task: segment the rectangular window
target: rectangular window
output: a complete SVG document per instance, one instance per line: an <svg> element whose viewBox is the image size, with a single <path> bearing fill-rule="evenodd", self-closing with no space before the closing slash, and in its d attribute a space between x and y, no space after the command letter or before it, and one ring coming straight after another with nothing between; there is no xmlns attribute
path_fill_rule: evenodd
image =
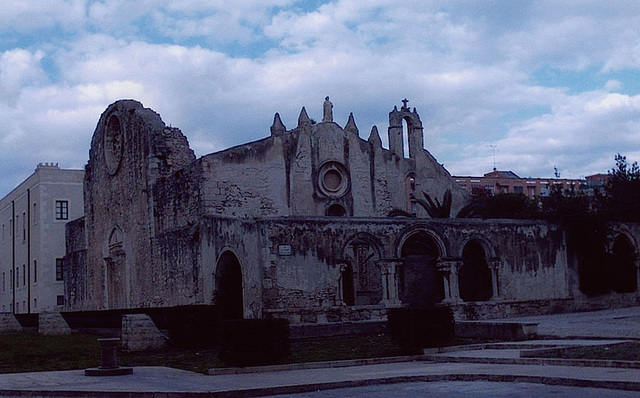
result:
<svg viewBox="0 0 640 398"><path fill-rule="evenodd" d="M33 282L36 283L38 282L37 264L37 260L34 260L33 264L33 268L34 278Z"/></svg>
<svg viewBox="0 0 640 398"><path fill-rule="evenodd" d="M58 295L57 298L57 305L59 306L63 306L65 302L64 297L64 295Z"/></svg>
<svg viewBox="0 0 640 398"><path fill-rule="evenodd" d="M56 261L56 281L62 281L63 279L63 259L61 258L57 258Z"/></svg>
<svg viewBox="0 0 640 398"><path fill-rule="evenodd" d="M23 212L22 233L23 231L23 241L26 241L26 214L27 213Z"/></svg>
<svg viewBox="0 0 640 398"><path fill-rule="evenodd" d="M26 266L27 265L23 264L22 268L23 274L22 272L23 278L22 278L23 280L23 286L27 285L26 284Z"/></svg>
<svg viewBox="0 0 640 398"><path fill-rule="evenodd" d="M13 289L13 270L10 270L10 276L9 280L11 289Z"/></svg>
<svg viewBox="0 0 640 398"><path fill-rule="evenodd" d="M56 201L55 204L55 216L56 220L68 220L68 201L64 201L60 200L62 201Z"/></svg>
<svg viewBox="0 0 640 398"><path fill-rule="evenodd" d="M6 291L6 276L4 271L2 274L2 288L3 292Z"/></svg>
<svg viewBox="0 0 640 398"><path fill-rule="evenodd" d="M36 226L38 217L37 210L37 204L35 203L33 203L33 209L32 222L34 226L35 224Z"/></svg>
<svg viewBox="0 0 640 398"><path fill-rule="evenodd" d="M15 277L16 288L17 287L19 287L19 270L17 267L15 271L16 272Z"/></svg>

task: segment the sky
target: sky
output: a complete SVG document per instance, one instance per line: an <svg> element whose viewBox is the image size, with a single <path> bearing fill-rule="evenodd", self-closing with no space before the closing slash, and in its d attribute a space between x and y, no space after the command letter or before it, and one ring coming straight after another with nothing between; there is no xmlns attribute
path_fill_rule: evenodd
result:
<svg viewBox="0 0 640 398"><path fill-rule="evenodd" d="M640 1L549 1L313 0L309 1L281 0L2 0L0 7L0 198L29 176L39 162L57 162L63 168L83 168L87 161L91 137L101 113L117 99L135 99L160 114L166 124L179 127L198 156L267 137L276 111L288 129L294 129L303 105L312 119L322 120L322 102L328 94L334 106L334 120L344 127L351 111L364 140L376 124L386 147L387 114L406 97L420 115L424 126L425 148L454 175L482 175L496 167L526 177L553 177L556 167L562 178L578 178L611 170L618 152L631 162L640 160Z"/></svg>

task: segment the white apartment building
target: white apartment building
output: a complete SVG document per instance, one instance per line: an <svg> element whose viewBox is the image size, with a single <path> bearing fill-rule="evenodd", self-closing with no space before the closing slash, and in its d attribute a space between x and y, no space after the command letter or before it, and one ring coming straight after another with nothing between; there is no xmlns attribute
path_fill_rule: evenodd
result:
<svg viewBox="0 0 640 398"><path fill-rule="evenodd" d="M43 163L38 165L34 173L14 189L0 201L0 311L17 314L36 313L59 310L64 304L64 287L65 223L83 215L83 170L62 169L56 164Z"/></svg>

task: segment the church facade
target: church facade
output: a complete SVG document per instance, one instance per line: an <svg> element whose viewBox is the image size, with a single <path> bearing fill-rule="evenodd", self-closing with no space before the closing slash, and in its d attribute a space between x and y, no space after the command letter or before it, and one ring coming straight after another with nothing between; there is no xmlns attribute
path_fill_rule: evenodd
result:
<svg viewBox="0 0 640 398"><path fill-rule="evenodd" d="M167 127L156 113L129 99L111 104L101 116L94 133L84 179L85 216L67 225L67 255L65 259L65 311L85 311L169 307L184 305L217 305L226 318L282 317L294 323L320 323L384 319L388 307L450 305L458 317L470 319L593 307L599 305L639 303L637 263L624 265L634 272L636 290L595 301L579 292L577 271L569 257L561 227L541 221L458 219L454 217L470 198L424 147L423 125L418 113L404 102L389 113L388 149L384 148L376 125L365 140L361 137L352 114L343 128L334 122L329 97L324 101L322 122L314 122L303 107L296 128L286 129L277 113L267 138L196 158L185 137L177 128ZM620 226L619 234L635 254L640 233L635 226Z"/></svg>

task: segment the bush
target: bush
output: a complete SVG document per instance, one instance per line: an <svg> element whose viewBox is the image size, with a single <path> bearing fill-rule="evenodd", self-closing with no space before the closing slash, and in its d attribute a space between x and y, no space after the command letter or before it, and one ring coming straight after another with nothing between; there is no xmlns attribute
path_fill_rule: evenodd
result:
<svg viewBox="0 0 640 398"><path fill-rule="evenodd" d="M166 326L169 331L169 335L171 343L179 347L187 348L214 347L218 342L217 338L220 321L220 317L219 312L215 306L185 306L170 308L168 315L168 321Z"/></svg>
<svg viewBox="0 0 640 398"><path fill-rule="evenodd" d="M241 367L266 365L282 363L287 357L290 351L289 338L289 322L285 319L240 319L223 321L221 327L219 352L218 357L229 366L237 366Z"/></svg>
<svg viewBox="0 0 640 398"><path fill-rule="evenodd" d="M424 348L431 347L443 346L453 338L454 334L454 327L453 314L450 308L446 307L432 307L430 308L402 308L390 309L388 315L388 324L393 340L404 348L417 353Z"/></svg>

